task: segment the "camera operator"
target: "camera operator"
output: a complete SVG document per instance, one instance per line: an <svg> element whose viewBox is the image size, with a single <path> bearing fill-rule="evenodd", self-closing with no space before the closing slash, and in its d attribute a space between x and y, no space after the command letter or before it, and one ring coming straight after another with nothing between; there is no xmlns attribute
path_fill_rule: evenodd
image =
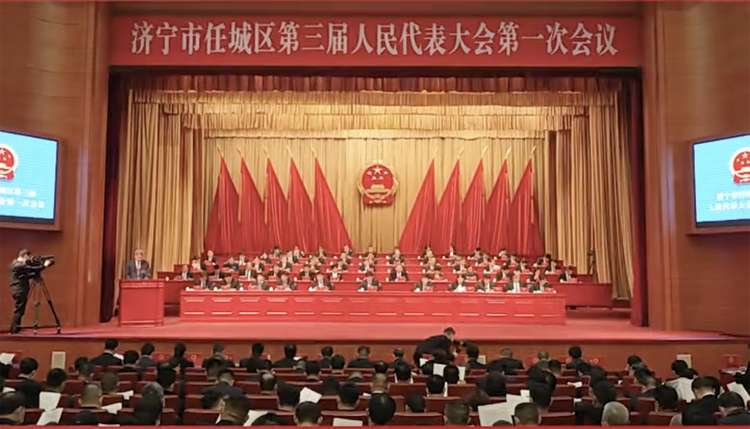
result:
<svg viewBox="0 0 750 429"><path fill-rule="evenodd" d="M14 308L14 312L10 330L12 334L20 332L21 320L24 314L30 288L30 280L40 278L41 271L55 262L50 258L33 258L31 252L27 249L20 249L18 256L10 265L10 288L13 299L15 303Z"/></svg>

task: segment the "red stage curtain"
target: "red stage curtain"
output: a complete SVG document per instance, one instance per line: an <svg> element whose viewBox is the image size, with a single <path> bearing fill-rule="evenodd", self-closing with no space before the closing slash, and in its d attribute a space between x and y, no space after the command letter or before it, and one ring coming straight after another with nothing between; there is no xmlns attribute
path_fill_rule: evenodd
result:
<svg viewBox="0 0 750 429"><path fill-rule="evenodd" d="M225 161L222 157L219 177L204 239L204 250L212 250L218 254L228 254L232 253L236 250L235 243L239 229L237 223L237 219L239 200L239 196L232 180Z"/></svg>
<svg viewBox="0 0 750 429"><path fill-rule="evenodd" d="M482 233L481 246L484 251L493 254L498 254L500 250L509 248L510 222L510 206L511 204L509 190L507 161L505 161L497 178L488 202L485 214L487 220L484 224Z"/></svg>
<svg viewBox="0 0 750 429"><path fill-rule="evenodd" d="M268 250L270 247L267 240L267 229L264 217L264 208L263 201L260 194L243 158L241 162L241 191L239 223L240 227L238 250L245 253L261 253Z"/></svg>
<svg viewBox="0 0 750 429"><path fill-rule="evenodd" d="M351 239L321 167L317 159L315 160L315 195L314 199L316 224L318 231L318 235L319 245L323 247L326 252L334 254L338 253L343 249L344 245L352 246Z"/></svg>
<svg viewBox="0 0 750 429"><path fill-rule="evenodd" d="M267 161L266 174L266 190L265 211L266 221L268 228L270 245L274 246L278 246L283 249L288 249L290 241L288 235L287 220L288 204L270 159Z"/></svg>
<svg viewBox="0 0 750 429"><path fill-rule="evenodd" d="M519 254L531 257L536 257L544 253L544 249L540 233L538 212L533 191L533 168L530 160L526 167L516 192L512 201L511 210L512 227L513 229L511 236L511 248Z"/></svg>
<svg viewBox="0 0 750 429"><path fill-rule="evenodd" d="M288 196L289 211L288 216L289 235L291 239L291 243L298 245L302 250L309 253L317 250L316 235L316 227L314 223L313 206L305 188L304 184L294 160L290 158L290 172Z"/></svg>
<svg viewBox="0 0 750 429"><path fill-rule="evenodd" d="M465 254L469 254L474 249L480 245L482 227L485 219L486 199L483 176L484 172L483 167L483 162L480 160L472 180L462 203L461 218L461 225L459 241L459 251Z"/></svg>
<svg viewBox="0 0 750 429"><path fill-rule="evenodd" d="M434 216L435 204L435 170L434 161L432 161L427 171L409 215L399 241L399 247L403 253L421 253L430 240Z"/></svg>
<svg viewBox="0 0 750 429"><path fill-rule="evenodd" d="M460 225L460 213L461 205L459 188L460 170L460 166L458 160L456 162L441 198L435 214L435 218L433 226L431 245L435 254L447 254L451 245L455 245L457 232Z"/></svg>

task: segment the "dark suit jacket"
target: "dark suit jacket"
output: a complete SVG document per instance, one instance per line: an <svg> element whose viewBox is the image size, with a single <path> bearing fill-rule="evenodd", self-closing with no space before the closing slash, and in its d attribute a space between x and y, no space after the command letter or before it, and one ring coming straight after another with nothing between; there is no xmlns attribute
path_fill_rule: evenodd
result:
<svg viewBox="0 0 750 429"><path fill-rule="evenodd" d="M297 286L295 282L290 279L290 280L287 281L286 286L291 290L297 290ZM277 284L276 288L283 287L281 280L280 279L277 283Z"/></svg>
<svg viewBox="0 0 750 429"><path fill-rule="evenodd" d="M178 358L173 356L169 359L168 363L171 368L178 368L182 369L186 368L190 368L194 367L194 363L191 361L183 357Z"/></svg>
<svg viewBox="0 0 750 429"><path fill-rule="evenodd" d="M247 358L240 360L239 365L240 367L245 368L250 372L256 372L262 369L271 369L272 363L268 360L262 358L258 356L252 356Z"/></svg>
<svg viewBox="0 0 750 429"><path fill-rule="evenodd" d="M89 361L93 364L97 366L119 366L123 365L122 360L109 353L102 353L102 354L94 358Z"/></svg>
<svg viewBox="0 0 750 429"><path fill-rule="evenodd" d="M601 425L603 409L602 407L596 407L592 404L586 403L578 403L574 405L576 425Z"/></svg>
<svg viewBox="0 0 750 429"><path fill-rule="evenodd" d="M144 260L141 262L141 266L139 271L136 267L136 260L129 260L126 265L123 275L124 279L146 279L151 278L151 268L148 262Z"/></svg>
<svg viewBox="0 0 750 429"><path fill-rule="evenodd" d="M233 360L229 359L222 355L217 354L215 355L209 356L209 357L203 360L202 365L203 368L207 368L208 362L212 359L216 359L221 361L226 366L231 368L235 366Z"/></svg>
<svg viewBox="0 0 750 429"><path fill-rule="evenodd" d="M16 391L23 394L25 398L25 408L39 408L39 396L42 389L42 385L34 380L28 379L24 379L15 387Z"/></svg>
<svg viewBox="0 0 750 429"><path fill-rule="evenodd" d="M296 364L296 360L287 358L285 357L273 363L273 367L276 368L293 368Z"/></svg>
<svg viewBox="0 0 750 429"><path fill-rule="evenodd" d="M224 382L220 382L215 385L205 389L202 392L204 395L209 392L217 392L223 397L240 397L244 396L244 392L240 389L236 387L230 385Z"/></svg>
<svg viewBox="0 0 750 429"><path fill-rule="evenodd" d="M452 343L446 336L441 334L430 337L418 344L415 350L415 364L419 365L419 359L424 354L433 354L435 350L443 350L449 356Z"/></svg>
<svg viewBox="0 0 750 429"><path fill-rule="evenodd" d="M149 356L142 355L137 362L137 365L142 368L155 367L158 363Z"/></svg>
<svg viewBox="0 0 750 429"><path fill-rule="evenodd" d="M750 426L750 412L743 410L739 410L729 414L725 417L719 420L717 424L721 425Z"/></svg>
<svg viewBox="0 0 750 429"><path fill-rule="evenodd" d="M389 276L389 280L392 281L396 281L397 279L397 272L394 270L390 272ZM399 281L409 281L408 274L405 270L401 274L401 279L400 277Z"/></svg>
<svg viewBox="0 0 750 429"><path fill-rule="evenodd" d="M695 400L688 404L686 410L694 408L700 408L704 413L708 414L712 414L719 411L718 398L714 395L707 395L700 399Z"/></svg>
<svg viewBox="0 0 750 429"><path fill-rule="evenodd" d="M373 368L373 364L370 360L362 358L357 358L350 361L347 366L349 368Z"/></svg>
<svg viewBox="0 0 750 429"><path fill-rule="evenodd" d="M371 284L370 282L370 287L368 287L368 282L365 278L360 284L360 289L367 290L371 288L377 288L375 289L380 290L383 288L378 280L373 278Z"/></svg>
<svg viewBox="0 0 750 429"><path fill-rule="evenodd" d="M523 363L519 360L512 358L500 358L490 362L487 366L487 371L499 371L511 374L524 369Z"/></svg>
<svg viewBox="0 0 750 429"><path fill-rule="evenodd" d="M481 363L476 360L470 358L467 362L467 366L471 369L485 369L486 365Z"/></svg>

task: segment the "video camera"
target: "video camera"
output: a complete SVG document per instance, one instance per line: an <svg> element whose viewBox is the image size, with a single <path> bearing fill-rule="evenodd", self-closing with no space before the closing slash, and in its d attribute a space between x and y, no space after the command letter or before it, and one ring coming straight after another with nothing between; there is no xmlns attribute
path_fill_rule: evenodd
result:
<svg viewBox="0 0 750 429"><path fill-rule="evenodd" d="M28 264L33 265L44 265L48 260L49 262L49 266L54 265L55 261L55 256L47 255L42 255L38 256L34 256L32 257L28 260Z"/></svg>

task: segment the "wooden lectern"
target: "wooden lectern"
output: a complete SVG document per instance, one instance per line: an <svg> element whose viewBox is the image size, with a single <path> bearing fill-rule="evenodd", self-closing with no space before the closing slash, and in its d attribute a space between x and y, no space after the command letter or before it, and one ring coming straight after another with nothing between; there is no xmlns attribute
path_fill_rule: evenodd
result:
<svg viewBox="0 0 750 429"><path fill-rule="evenodd" d="M144 280L129 280L121 279L120 283L119 306L119 325L159 326L164 324L164 281L159 279L157 280L148 279Z"/></svg>

